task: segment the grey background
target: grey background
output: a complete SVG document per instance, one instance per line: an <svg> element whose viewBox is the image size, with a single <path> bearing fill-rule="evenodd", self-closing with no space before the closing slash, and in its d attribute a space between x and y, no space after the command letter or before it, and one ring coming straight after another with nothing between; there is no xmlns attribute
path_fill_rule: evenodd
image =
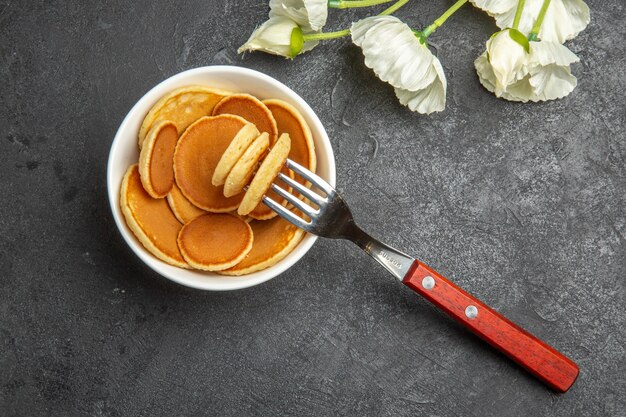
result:
<svg viewBox="0 0 626 417"><path fill-rule="evenodd" d="M260 53L237 57L235 50L267 15L265 1L57 1L0 1L0 360L0 415L308 415L591 416L626 415L626 305L625 301L626 177L626 68L624 6L621 0L592 0L592 25L568 45L583 61L573 69L580 82L574 93L561 101L523 105L498 100L480 86L472 65L495 26L490 18L467 5L432 37L449 80L447 110L429 117L412 113L398 104L390 87L377 80L347 39L328 42L292 62ZM219 63L254 68L276 77L307 99L327 128L336 154L339 186L364 229L428 263L524 327L573 358L582 370L570 393L557 396L387 275L370 259L345 242L319 241L304 259L282 276L255 288L231 293L205 293L176 285L151 272L128 250L113 223L106 195L105 168L112 138L127 111L151 86L184 69ZM415 28L427 25L451 2L415 0L397 14ZM328 29L345 28L351 20L370 11L332 12Z"/></svg>

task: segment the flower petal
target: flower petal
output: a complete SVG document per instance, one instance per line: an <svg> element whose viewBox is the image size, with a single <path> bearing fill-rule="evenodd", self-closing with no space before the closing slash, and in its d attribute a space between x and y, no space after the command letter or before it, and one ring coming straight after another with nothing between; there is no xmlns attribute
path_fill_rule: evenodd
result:
<svg viewBox="0 0 626 417"><path fill-rule="evenodd" d="M478 77L480 82L486 89L492 93L495 93L495 86L496 80L495 75L491 66L489 63L486 52L483 52L474 62Z"/></svg>
<svg viewBox="0 0 626 417"><path fill-rule="evenodd" d="M572 75L569 67L552 64L544 66L538 71L531 75L529 82L539 100L552 100L562 98L570 94L577 85L577 81L576 77Z"/></svg>
<svg viewBox="0 0 626 417"><path fill-rule="evenodd" d="M505 29L492 36L486 44L487 54L490 65L495 76L495 83L496 93L499 97L509 84L523 77L523 72L527 57L527 54L523 46L518 43L512 38L511 33L516 33L520 36L524 36L511 29Z"/></svg>
<svg viewBox="0 0 626 417"><path fill-rule="evenodd" d="M375 16L360 20L352 25L351 30L353 42L362 48L365 59L365 64L374 71L381 80L389 83L396 88L414 91L424 89L434 81L437 76L437 71L432 65L434 58L431 52L425 45L421 44L410 28L398 19L392 16Z"/></svg>
<svg viewBox="0 0 626 417"><path fill-rule="evenodd" d="M529 101L533 93L532 89L528 81L528 76L516 81L512 84L508 86L506 90L496 93L496 78L492 68L487 57L487 53L483 52L474 62L480 82L487 90L494 94L499 98L503 98L510 101L526 102Z"/></svg>
<svg viewBox="0 0 626 417"><path fill-rule="evenodd" d="M447 84L444 72L439 60L435 58L433 61L433 66L436 70L437 76L433 83L421 90L413 91L403 89L395 88L395 93L401 104L408 106L413 111L425 114L430 114L433 112L443 111L445 109L446 93Z"/></svg>
<svg viewBox="0 0 626 417"><path fill-rule="evenodd" d="M538 35L540 39L548 41L554 41L562 43L575 37L587 26L590 20L590 14L589 7L581 0L560 0L550 4L543 23Z"/></svg>
<svg viewBox="0 0 626 417"><path fill-rule="evenodd" d="M530 76L526 74L526 76L510 85L501 97L507 100L521 102L525 103L529 101L538 101L533 89L529 81Z"/></svg>
<svg viewBox="0 0 626 417"><path fill-rule="evenodd" d="M590 18L589 8L583 0L552 0L548 8L541 28L538 35L540 39L562 43L577 36L589 24ZM512 26L517 6L517 1L505 0L470 0L474 5L484 10L489 14L495 17L497 25L503 29ZM542 6L544 0L526 0L520 21L519 30L526 34L530 32Z"/></svg>
<svg viewBox="0 0 626 417"><path fill-rule="evenodd" d="M327 0L270 0L270 10L269 17L281 16L290 18L301 26L304 32L316 32L322 29L326 23L328 14L328 9Z"/></svg>
<svg viewBox="0 0 626 417"><path fill-rule="evenodd" d="M327 0L304 0L305 7L308 12L311 29L315 31L321 30L326 23L328 14L328 7Z"/></svg>
<svg viewBox="0 0 626 417"><path fill-rule="evenodd" d="M517 6L518 0L469 0L473 5L485 11L492 16L499 14L505 13L511 9L515 9Z"/></svg>
<svg viewBox="0 0 626 417"><path fill-rule="evenodd" d="M530 48L529 63L542 65L555 64L563 66L568 66L575 62L579 62L579 58L565 46L557 42L543 41L538 42L530 42Z"/></svg>

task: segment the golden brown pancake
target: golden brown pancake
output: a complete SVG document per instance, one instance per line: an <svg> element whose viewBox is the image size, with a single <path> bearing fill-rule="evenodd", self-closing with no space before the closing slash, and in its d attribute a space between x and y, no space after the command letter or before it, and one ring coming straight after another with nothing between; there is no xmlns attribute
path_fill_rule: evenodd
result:
<svg viewBox="0 0 626 417"><path fill-rule="evenodd" d="M190 268L182 257L177 244L177 238L182 226L171 211L165 199L154 199L143 189L137 164L133 164L127 171L122 182L120 193L120 205L128 226L145 248L158 258L169 264L184 268Z"/></svg>
<svg viewBox="0 0 626 417"><path fill-rule="evenodd" d="M226 269L239 263L250 251L253 245L253 234L249 225L239 217L228 214L218 214L209 213L200 216L183 226L178 236L178 245L183 256L188 263L195 268L210 271L216 271Z"/></svg>
<svg viewBox="0 0 626 417"><path fill-rule="evenodd" d="M237 162L252 143L260 134L256 126L248 122L237 134L220 159L214 173L212 180L212 184L216 186L222 185L224 184L229 173Z"/></svg>
<svg viewBox="0 0 626 417"><path fill-rule="evenodd" d="M148 133L141 151L139 161L139 171L143 186L150 196L154 198L164 198L171 189L174 183L173 160L173 156L178 138L178 134L176 126L171 121L159 121L153 125L152 129Z"/></svg>
<svg viewBox="0 0 626 417"><path fill-rule="evenodd" d="M241 201L242 196L236 196L228 198L224 196L223 186L213 186L212 181L214 171L222 155L238 132L247 122L239 116L229 115L220 115L209 117L203 117L188 127L179 140L174 155L174 170L176 182L182 193L193 205L210 212L227 212L235 210Z"/></svg>
<svg viewBox="0 0 626 417"><path fill-rule="evenodd" d="M268 208L265 204L261 202L248 215L252 218L256 220L268 220L273 218L278 215L272 210ZM269 198L284 206L287 206L287 201L273 190L270 189L266 191L265 195ZM282 167L281 172L285 175L291 177L289 178L295 179L295 174L291 170L286 167ZM292 194L292 188L283 183L279 185L288 192Z"/></svg>
<svg viewBox="0 0 626 417"><path fill-rule="evenodd" d="M230 92L199 85L191 85L174 90L162 97L151 109L146 116L141 126L138 138L139 147L142 147L143 141L149 131L156 122L163 120L170 120L176 125L179 135L191 124L199 118L203 116L211 115L216 104L226 96L230 94Z"/></svg>
<svg viewBox="0 0 626 417"><path fill-rule="evenodd" d="M254 236L254 240L252 249L246 257L234 267L217 272L226 275L243 275L262 270L274 265L290 253L298 244L304 235L304 231L295 227L279 216L273 219L265 221L253 221L250 223Z"/></svg>
<svg viewBox="0 0 626 417"><path fill-rule="evenodd" d="M288 133L291 140L291 150L289 156L290 159L314 172L316 171L316 160L315 147L310 128L298 110L290 104L282 100L276 99L263 100L263 102L271 112L277 124L279 134Z"/></svg>
<svg viewBox="0 0 626 417"><path fill-rule="evenodd" d="M268 134L263 131L252 143L236 163L227 177L223 187L225 196L230 197L240 193L248 182L256 168L260 160L267 151L269 144Z"/></svg>
<svg viewBox="0 0 626 417"><path fill-rule="evenodd" d="M269 134L270 146L274 144L277 139L278 133L276 122L268 108L259 100L255 97L248 94L233 94L223 99L217 104L213 110L213 115L224 114L231 114L238 115L242 117L255 125L260 132L266 132Z"/></svg>
<svg viewBox="0 0 626 417"><path fill-rule="evenodd" d="M173 213L180 222L184 224L189 222L199 216L207 212L193 205L182 193L175 183L167 196L167 201Z"/></svg>
<svg viewBox="0 0 626 417"><path fill-rule="evenodd" d="M291 140L291 150L288 157L290 159L314 172L316 169L316 157L314 144L310 128L298 110L290 104L282 100L276 99L263 100L263 102L272 113L278 128L279 134L288 133ZM261 202L249 215L255 219L262 220L271 219L277 215L268 207ZM266 196L284 204L284 200L273 191L271 189ZM297 175L295 177L298 182L307 185L307 182ZM291 170L283 170L284 173Z"/></svg>
<svg viewBox="0 0 626 417"><path fill-rule="evenodd" d="M238 210L238 215L248 215L260 203L264 195L270 187L276 176L284 165L290 150L290 139L288 134L282 134L263 161L254 176L243 198Z"/></svg>

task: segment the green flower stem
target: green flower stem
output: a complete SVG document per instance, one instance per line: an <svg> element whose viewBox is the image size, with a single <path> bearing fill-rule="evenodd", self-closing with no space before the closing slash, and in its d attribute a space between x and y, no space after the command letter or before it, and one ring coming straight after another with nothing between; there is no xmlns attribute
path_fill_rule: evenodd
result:
<svg viewBox="0 0 626 417"><path fill-rule="evenodd" d="M538 36L538 33L540 29L551 1L552 0L544 0L538 16L536 20L528 37L530 41L531 40L537 40Z"/></svg>
<svg viewBox="0 0 626 417"><path fill-rule="evenodd" d="M512 26L513 29L518 29L525 3L525 0L518 0L517 8L516 11Z"/></svg>
<svg viewBox="0 0 626 417"><path fill-rule="evenodd" d="M343 9L352 8L366 7L373 6L389 2L394 0L328 0L328 7L331 8Z"/></svg>
<svg viewBox="0 0 626 417"><path fill-rule="evenodd" d="M403 6L411 0L400 0L379 14L379 16L389 15L392 14Z"/></svg>
<svg viewBox="0 0 626 417"><path fill-rule="evenodd" d="M350 29L344 29L344 30L332 32L324 32L320 33L304 34L303 37L304 42L311 41L326 40L344 37L350 35ZM395 4L390 7L379 14L379 16L391 14L403 6L411 0L398 0ZM361 2L361 0L352 0L354 1L348 1L348 3L352 3ZM362 0L363 1L379 1L379 4L383 2L379 0ZM463 0L464 2L468 0Z"/></svg>
<svg viewBox="0 0 626 417"><path fill-rule="evenodd" d="M350 29L347 29L339 31L331 32L315 33L302 35L305 42L309 41L326 40L338 38L343 37L350 35Z"/></svg>
<svg viewBox="0 0 626 417"><path fill-rule="evenodd" d="M459 0L447 10L438 18L430 25L424 29L421 33L424 40L429 36L438 28L453 14L468 1L466 0Z"/></svg>

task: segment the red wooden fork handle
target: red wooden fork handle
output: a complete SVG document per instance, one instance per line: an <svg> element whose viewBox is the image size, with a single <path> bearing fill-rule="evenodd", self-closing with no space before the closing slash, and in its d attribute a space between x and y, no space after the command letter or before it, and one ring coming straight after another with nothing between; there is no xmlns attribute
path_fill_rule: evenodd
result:
<svg viewBox="0 0 626 417"><path fill-rule="evenodd" d="M427 299L439 308L484 340L520 365L551 388L559 392L565 392L572 386L578 376L579 370L576 364L568 358L507 319L448 280L429 267L419 261L415 261L404 278L403 283Z"/></svg>

